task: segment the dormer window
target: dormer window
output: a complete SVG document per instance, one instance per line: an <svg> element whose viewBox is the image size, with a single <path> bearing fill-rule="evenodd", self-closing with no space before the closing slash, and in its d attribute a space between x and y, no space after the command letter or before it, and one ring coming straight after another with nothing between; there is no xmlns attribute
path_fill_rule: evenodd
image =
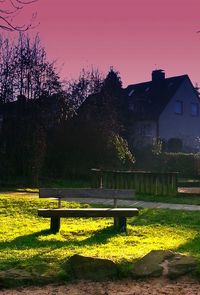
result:
<svg viewBox="0 0 200 295"><path fill-rule="evenodd" d="M129 97L133 95L131 94L133 94L135 90L133 88L128 94Z"/></svg>
<svg viewBox="0 0 200 295"><path fill-rule="evenodd" d="M199 116L199 107L198 103L191 103L191 115L196 117Z"/></svg>
<svg viewBox="0 0 200 295"><path fill-rule="evenodd" d="M181 101L175 101L175 114L182 115L183 113L183 102Z"/></svg>

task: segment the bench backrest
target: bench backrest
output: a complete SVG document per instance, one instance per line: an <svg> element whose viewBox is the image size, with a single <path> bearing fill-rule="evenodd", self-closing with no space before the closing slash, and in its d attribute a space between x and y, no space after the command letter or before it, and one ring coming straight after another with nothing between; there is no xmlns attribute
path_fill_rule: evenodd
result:
<svg viewBox="0 0 200 295"><path fill-rule="evenodd" d="M135 192L133 189L101 189L81 188L40 188L39 191L39 197L42 198L86 198L113 199L117 199L132 200L134 196Z"/></svg>
<svg viewBox="0 0 200 295"><path fill-rule="evenodd" d="M68 198L81 198L102 199L113 199L114 203L113 204L114 207L117 207L117 201L118 199L125 200L133 200L135 192L133 189L102 189L80 188L40 188L39 191L39 197L42 198L57 198L58 200L58 208L62 207L61 206L61 199Z"/></svg>

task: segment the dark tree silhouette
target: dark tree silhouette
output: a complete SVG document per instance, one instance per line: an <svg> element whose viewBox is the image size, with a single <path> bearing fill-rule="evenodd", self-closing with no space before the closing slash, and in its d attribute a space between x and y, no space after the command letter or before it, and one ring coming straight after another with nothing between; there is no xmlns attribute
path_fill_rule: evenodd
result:
<svg viewBox="0 0 200 295"><path fill-rule="evenodd" d="M0 13L0 28L4 30L13 31L25 31L32 27L32 24L36 16L36 14L34 14L32 15L32 19L28 25L22 24L23 25L18 25L14 24L13 20L18 14L26 5L31 4L38 1L39 0L0 0L0 6L1 4Z"/></svg>
<svg viewBox="0 0 200 295"><path fill-rule="evenodd" d="M109 71L107 76L105 80L104 79L103 90L106 91L107 93L111 93L112 95L117 93L121 90L122 84L121 78L118 71L116 71L111 67L110 71Z"/></svg>
<svg viewBox="0 0 200 295"><path fill-rule="evenodd" d="M48 162L52 165L48 170L54 171L54 177L71 176L82 176L87 175L91 168L118 169L123 169L126 167L131 167L134 161L134 157L129 150L128 144L124 135L124 126L125 122L124 106L125 100L123 94L122 84L118 73L111 69L102 84L100 91L90 94L85 100L77 111L77 116L74 116L72 120L67 122L65 130L57 136L51 146L51 152L48 153L49 158ZM59 154L55 151L59 149Z"/></svg>

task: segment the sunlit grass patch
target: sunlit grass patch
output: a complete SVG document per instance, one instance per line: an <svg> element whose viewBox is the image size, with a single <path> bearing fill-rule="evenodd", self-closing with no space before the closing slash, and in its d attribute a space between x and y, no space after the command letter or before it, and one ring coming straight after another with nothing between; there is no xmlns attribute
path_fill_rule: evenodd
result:
<svg viewBox="0 0 200 295"><path fill-rule="evenodd" d="M38 208L53 208L57 206L56 200L45 200L27 196L0 194L0 274L3 270L9 271L13 269L25 270L29 272L34 276L49 277L56 279L63 272L62 263L72 255L77 254L94 256L111 259L121 264L129 263L155 249L168 249L193 255L200 260L200 213L182 211L147 209L140 210L140 216L128 219L128 230L127 234L119 234L114 230L112 218L79 218L61 219L61 231L55 235L49 232L50 220L47 218L39 218L37 215ZM81 204L62 202L65 207L76 207ZM86 204L80 206L89 206Z"/></svg>

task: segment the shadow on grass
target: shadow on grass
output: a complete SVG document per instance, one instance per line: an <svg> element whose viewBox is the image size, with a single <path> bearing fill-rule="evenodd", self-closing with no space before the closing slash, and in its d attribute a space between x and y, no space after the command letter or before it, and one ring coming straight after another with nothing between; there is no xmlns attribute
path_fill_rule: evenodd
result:
<svg viewBox="0 0 200 295"><path fill-rule="evenodd" d="M38 249L38 252L26 260L25 264L29 265L33 265L37 264L41 266L44 262L44 256L52 251L59 249L63 247L76 248L93 245L100 244L105 244L109 238L117 234L113 226L105 228L94 232L95 233L83 240L67 239L70 237L61 231L61 235L67 240L62 241L56 240L56 234L55 238L48 240L42 238L47 237L52 233L48 230L44 230L31 234L23 236L18 237L10 242L0 242L0 251L6 250L8 251L12 250L20 252L27 249L31 250L32 249ZM16 257L12 254L11 256L5 259L2 259L1 263L3 269L7 269L15 267L23 267L24 260L24 256ZM82 234L84 235L87 233L85 232Z"/></svg>
<svg viewBox="0 0 200 295"><path fill-rule="evenodd" d="M195 238L194 238L190 240L186 243L182 245L181 245L177 248L174 250L178 252L190 253L190 255L194 255L196 257L200 260L200 233L196 235Z"/></svg>
<svg viewBox="0 0 200 295"><path fill-rule="evenodd" d="M38 239L41 237L47 237L51 234L50 230L44 230L31 234L17 237L17 238L11 241L5 242L0 242L0 250L10 249L19 250L24 250L28 248L48 248L55 249L68 246L68 245L73 246L83 246L99 244L104 244L106 243L108 239L117 234L117 233L113 226L111 226L94 232L91 236L83 240L79 240L73 239L67 235L67 233L61 231L61 235L67 240L61 241L57 240L55 235L55 239L46 240L44 239ZM84 235L87 233L85 232L82 234Z"/></svg>

